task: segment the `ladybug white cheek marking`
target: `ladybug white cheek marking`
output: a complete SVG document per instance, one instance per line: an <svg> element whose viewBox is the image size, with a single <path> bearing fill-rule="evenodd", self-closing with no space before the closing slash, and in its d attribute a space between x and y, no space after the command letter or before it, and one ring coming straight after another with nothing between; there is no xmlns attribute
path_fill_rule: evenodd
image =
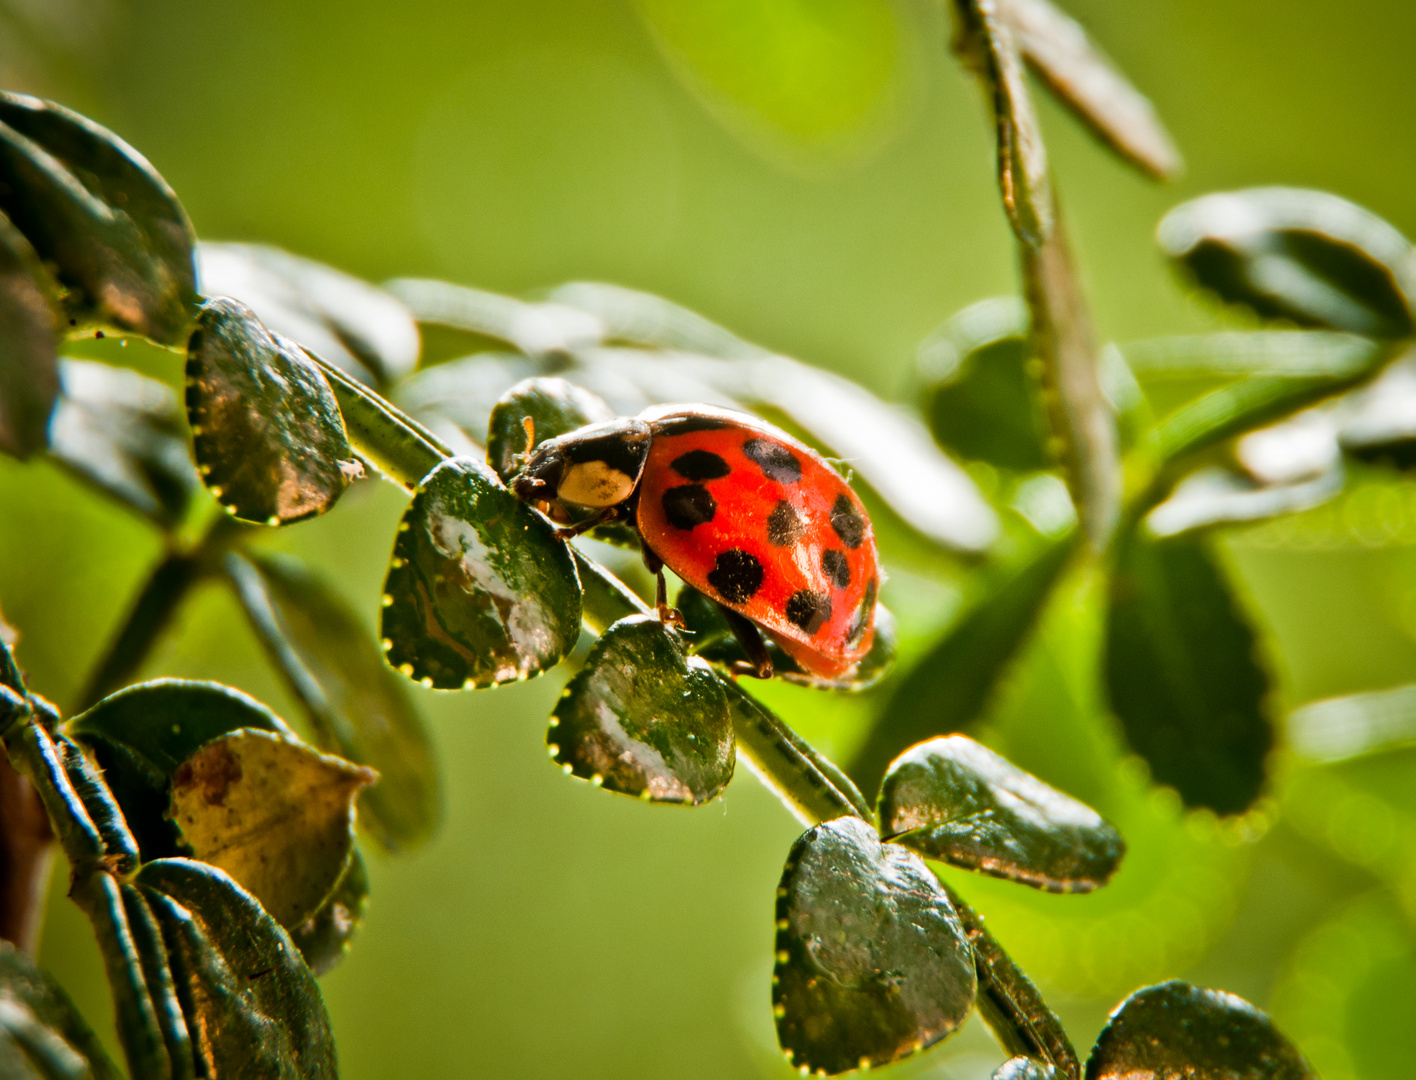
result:
<svg viewBox="0 0 1416 1080"><path fill-rule="evenodd" d="M557 490L558 497L568 502L591 508L603 508L616 505L624 501L632 494L635 481L630 476L600 460L592 460L571 465L567 470Z"/></svg>

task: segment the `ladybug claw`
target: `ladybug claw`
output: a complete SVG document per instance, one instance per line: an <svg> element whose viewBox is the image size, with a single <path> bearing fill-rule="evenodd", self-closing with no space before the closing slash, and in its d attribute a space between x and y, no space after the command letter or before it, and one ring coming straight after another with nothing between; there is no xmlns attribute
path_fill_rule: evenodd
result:
<svg viewBox="0 0 1416 1080"><path fill-rule="evenodd" d="M730 666L730 673L736 676L743 676L758 679L772 679L774 670L769 658L765 663L760 665L746 660L736 660Z"/></svg>
<svg viewBox="0 0 1416 1080"><path fill-rule="evenodd" d="M660 604L657 609L657 616L660 622L676 629L682 630L687 628L686 620L680 611L665 604Z"/></svg>

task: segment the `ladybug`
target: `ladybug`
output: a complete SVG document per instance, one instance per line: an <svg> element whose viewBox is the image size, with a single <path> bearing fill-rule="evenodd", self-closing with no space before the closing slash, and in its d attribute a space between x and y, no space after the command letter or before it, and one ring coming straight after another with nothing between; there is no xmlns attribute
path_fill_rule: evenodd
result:
<svg viewBox="0 0 1416 1080"><path fill-rule="evenodd" d="M772 675L772 662L758 629L763 630L804 670L823 679L842 676L868 653L874 637L876 600L882 576L872 525L857 495L818 453L776 427L746 414L705 405L662 405L639 414L590 425L548 440L531 450L509 483L513 494L565 525L558 534L566 539L607 521L630 520L641 538L645 563L657 577L659 617L679 626L682 618L667 605L663 566L719 604L751 660L737 671L765 679Z"/></svg>

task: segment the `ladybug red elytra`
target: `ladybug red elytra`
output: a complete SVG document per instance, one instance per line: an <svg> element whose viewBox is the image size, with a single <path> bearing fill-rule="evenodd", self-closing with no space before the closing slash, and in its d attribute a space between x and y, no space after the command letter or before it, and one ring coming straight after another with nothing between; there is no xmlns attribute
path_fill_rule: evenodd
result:
<svg viewBox="0 0 1416 1080"><path fill-rule="evenodd" d="M805 671L822 678L840 677L867 654L874 638L876 601L882 574L871 523L856 494L818 453L774 426L749 415L706 405L663 405L638 415L590 425L546 441L532 451L509 483L514 494L563 524L573 520L570 508L593 511L590 517L560 531L565 538L610 520L631 519L642 540L646 565L658 575L659 617L673 622L678 616L667 607L663 565L720 605L752 660L743 671L766 679L773 667L757 628L765 630Z"/></svg>

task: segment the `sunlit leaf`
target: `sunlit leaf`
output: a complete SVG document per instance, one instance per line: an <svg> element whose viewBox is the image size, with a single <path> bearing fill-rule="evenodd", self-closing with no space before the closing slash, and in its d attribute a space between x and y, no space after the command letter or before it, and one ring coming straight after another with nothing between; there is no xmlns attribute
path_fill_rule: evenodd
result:
<svg viewBox="0 0 1416 1080"><path fill-rule="evenodd" d="M956 314L920 346L918 361L923 384L920 406L938 443L964 457L983 460L1002 467L1026 471L1043 469L1052 463L1046 447L1046 426L1037 397L1036 380L1027 368L1032 355L1027 305L1013 297L983 300Z"/></svg>
<svg viewBox="0 0 1416 1080"><path fill-rule="evenodd" d="M1106 884L1119 865L1125 846L1118 832L1089 807L1051 787L964 735L921 742L891 763L881 787L878 812L883 835L930 858L1055 892L1086 892Z"/></svg>
<svg viewBox="0 0 1416 1080"><path fill-rule="evenodd" d="M545 373L539 361L509 353L482 353L420 370L399 385L394 399L398 405L440 437L460 456L481 457L489 429L492 411L509 388L526 379Z"/></svg>
<svg viewBox="0 0 1416 1080"><path fill-rule="evenodd" d="M1188 806L1203 806L1225 815L1245 810L1259 794L1265 778L1265 760L1273 740L1268 708L1270 681L1259 660L1257 637L1204 543L1190 536L1153 541L1137 530L1121 542L1112 582L1104 668L1111 705L1132 748L1145 759L1156 782L1174 787Z"/></svg>
<svg viewBox="0 0 1416 1080"><path fill-rule="evenodd" d="M1008 1060L993 1073L992 1080L1055 1080L1058 1074L1053 1066L1028 1057L1015 1057Z"/></svg>
<svg viewBox="0 0 1416 1080"><path fill-rule="evenodd" d="M1087 1062L1085 1080L1128 1080L1135 1077L1233 1077L1245 1080L1316 1080L1316 1076L1298 1051L1267 1016L1237 996L1222 991L1199 988L1177 979L1136 991L1113 1011Z"/></svg>
<svg viewBox="0 0 1416 1080"><path fill-rule="evenodd" d="M185 859L164 859L146 864L135 879L163 930L178 990L202 1075L240 1080L335 1080L337 1075L334 1046L326 1012L315 980L287 933L260 906L255 899L218 868Z"/></svg>
<svg viewBox="0 0 1416 1080"><path fill-rule="evenodd" d="M200 484L188 453L185 421L175 395L167 385L129 370L95 362L65 358L60 363L62 391L50 428L50 452L69 469L166 528L180 525Z"/></svg>
<svg viewBox="0 0 1416 1080"><path fill-rule="evenodd" d="M318 752L297 741L267 732L244 729L205 743L172 775L170 815L195 858L226 871L287 929L298 926L321 908L345 873L353 848L354 802L359 791L378 779L373 771Z"/></svg>
<svg viewBox="0 0 1416 1080"><path fill-rule="evenodd" d="M120 1080L122 1073L109 1059L97 1037L56 982L8 942L0 941L0 1074L12 1080Z"/></svg>
<svg viewBox="0 0 1416 1080"><path fill-rule="evenodd" d="M230 296L246 304L267 327L300 343L304 347L357 377L371 373L382 384L409 373L417 362L420 346L418 329L408 308L387 291L328 266L267 245L206 242L197 246L197 263L202 292L208 296Z"/></svg>
<svg viewBox="0 0 1416 1080"><path fill-rule="evenodd" d="M1141 340L1121 347L1129 367L1143 384L1166 379L1201 377L1229 378L1254 375L1342 378L1366 369L1380 352L1380 346L1367 339L1350 334L1307 330L1269 330L1261 331L1232 331Z"/></svg>
<svg viewBox="0 0 1416 1080"><path fill-rule="evenodd" d="M1389 689L1329 698L1306 704L1289 715L1287 722L1288 742L1295 752L1310 759L1327 762L1345 760L1365 753L1407 746L1416 741L1416 686L1407 685Z"/></svg>
<svg viewBox="0 0 1416 1080"><path fill-rule="evenodd" d="M25 237L0 213L0 326L5 330L0 336L0 451L22 458L44 446L58 388L56 353L59 338L58 319L50 283L37 255Z"/></svg>
<svg viewBox="0 0 1416 1080"><path fill-rule="evenodd" d="M744 340L723 327L684 307L656 295L611 284L592 282L572 282L556 287L549 295L550 300L586 312L600 321L602 340L608 344L626 344L660 349L679 350L725 359L759 358L768 355L767 351Z"/></svg>
<svg viewBox="0 0 1416 1080"><path fill-rule="evenodd" d="M161 679L129 687L104 699L87 712L72 720L65 730L92 752L103 770L105 780L136 837L145 860L177 853L180 841L177 831L167 816L170 777L182 763L204 742L244 727L290 735L289 729L274 713L245 694L219 683Z"/></svg>
<svg viewBox="0 0 1416 1080"><path fill-rule="evenodd" d="M1181 158L1150 103L1091 42L1080 25L1047 0L1002 0L1000 8L1026 61L1056 95L1113 150L1155 178L1168 179L1181 169Z"/></svg>
<svg viewBox="0 0 1416 1080"><path fill-rule="evenodd" d="M788 857L778 891L773 1002L779 1040L791 1063L799 1069L834 1074L886 1064L931 1045L951 1034L965 1019L975 1000L976 982L973 958L957 914L938 882L918 856L898 845L882 843L871 826L856 817L843 817L812 828L795 843Z"/></svg>
<svg viewBox="0 0 1416 1080"><path fill-rule="evenodd" d="M957 622L944 637L897 684L850 766L850 774L867 790L876 790L890 762L906 748L934 737L966 730L977 722L1009 662L1026 639L1073 550L1072 537L1053 542L1029 564L998 585Z"/></svg>
<svg viewBox="0 0 1416 1080"><path fill-rule="evenodd" d="M1199 284L1228 302L1245 305L1264 318L1289 318L1297 323L1384 338L1404 337L1416 330L1411 297L1416 296L1416 250L1394 227L1370 212L1335 195L1316 191L1273 187L1208 195L1176 207L1161 222L1157 236L1164 252L1187 269Z"/></svg>
<svg viewBox="0 0 1416 1080"><path fill-rule="evenodd" d="M331 896L311 917L290 931L291 936L312 972L317 976L325 974L341 962L362 922L369 889L369 882L363 858L356 846L346 871Z"/></svg>
<svg viewBox="0 0 1416 1080"><path fill-rule="evenodd" d="M1335 411L1338 441L1343 452L1356 459L1406 469L1416 466L1416 358L1409 353L1392 364L1367 386L1348 396Z"/></svg>
<svg viewBox="0 0 1416 1080"><path fill-rule="evenodd" d="M389 669L377 644L356 615L325 580L294 558L253 551L228 554L224 566L255 629L308 714L316 746L379 772L379 782L359 794L360 824L389 850L411 850L426 841L436 829L440 814L440 781L430 736L401 679Z"/></svg>
<svg viewBox="0 0 1416 1080"><path fill-rule="evenodd" d="M1148 531L1156 537L1169 537L1217 525L1258 521L1304 510L1320 505L1341 493L1345 482L1345 474L1340 464L1315 477L1290 483L1266 484L1258 483L1241 473L1218 467L1202 469L1187 476L1175 489L1167 500L1155 508L1145 519Z"/></svg>
<svg viewBox="0 0 1416 1080"><path fill-rule="evenodd" d="M731 779L735 761L732 723L722 686L703 660L687 655L674 634L654 617L635 615L615 623L598 639L581 670L570 680L553 712L547 739L554 761L567 771L611 790L653 801L696 805L716 797Z"/></svg>
<svg viewBox="0 0 1416 1080"><path fill-rule="evenodd" d="M434 280L402 278L387 282L387 289L409 307L419 321L455 328L513 346L528 356L567 353L579 348L600 343L604 337L604 326L595 315L566 304L528 302L499 294Z"/></svg>
<svg viewBox="0 0 1416 1080"><path fill-rule="evenodd" d="M213 495L239 519L265 524L285 524L326 512L358 471L338 405L322 373L294 342L266 330L247 306L221 297L204 304L188 347L186 402L199 470Z"/></svg>
<svg viewBox="0 0 1416 1080"><path fill-rule="evenodd" d="M493 474L477 461L457 458L443 462L424 479L403 517L384 591L387 598L381 623L389 663L412 678L442 689L482 687L528 678L556 664L574 645L580 633L580 587L568 546L555 537L553 527L497 483Z"/></svg>
<svg viewBox="0 0 1416 1080"><path fill-rule="evenodd" d="M175 195L144 157L110 131L61 106L23 95L2 93L0 101L0 206L70 292L64 301L71 319L138 333L162 344L177 345L185 339L196 297L191 226Z"/></svg>

